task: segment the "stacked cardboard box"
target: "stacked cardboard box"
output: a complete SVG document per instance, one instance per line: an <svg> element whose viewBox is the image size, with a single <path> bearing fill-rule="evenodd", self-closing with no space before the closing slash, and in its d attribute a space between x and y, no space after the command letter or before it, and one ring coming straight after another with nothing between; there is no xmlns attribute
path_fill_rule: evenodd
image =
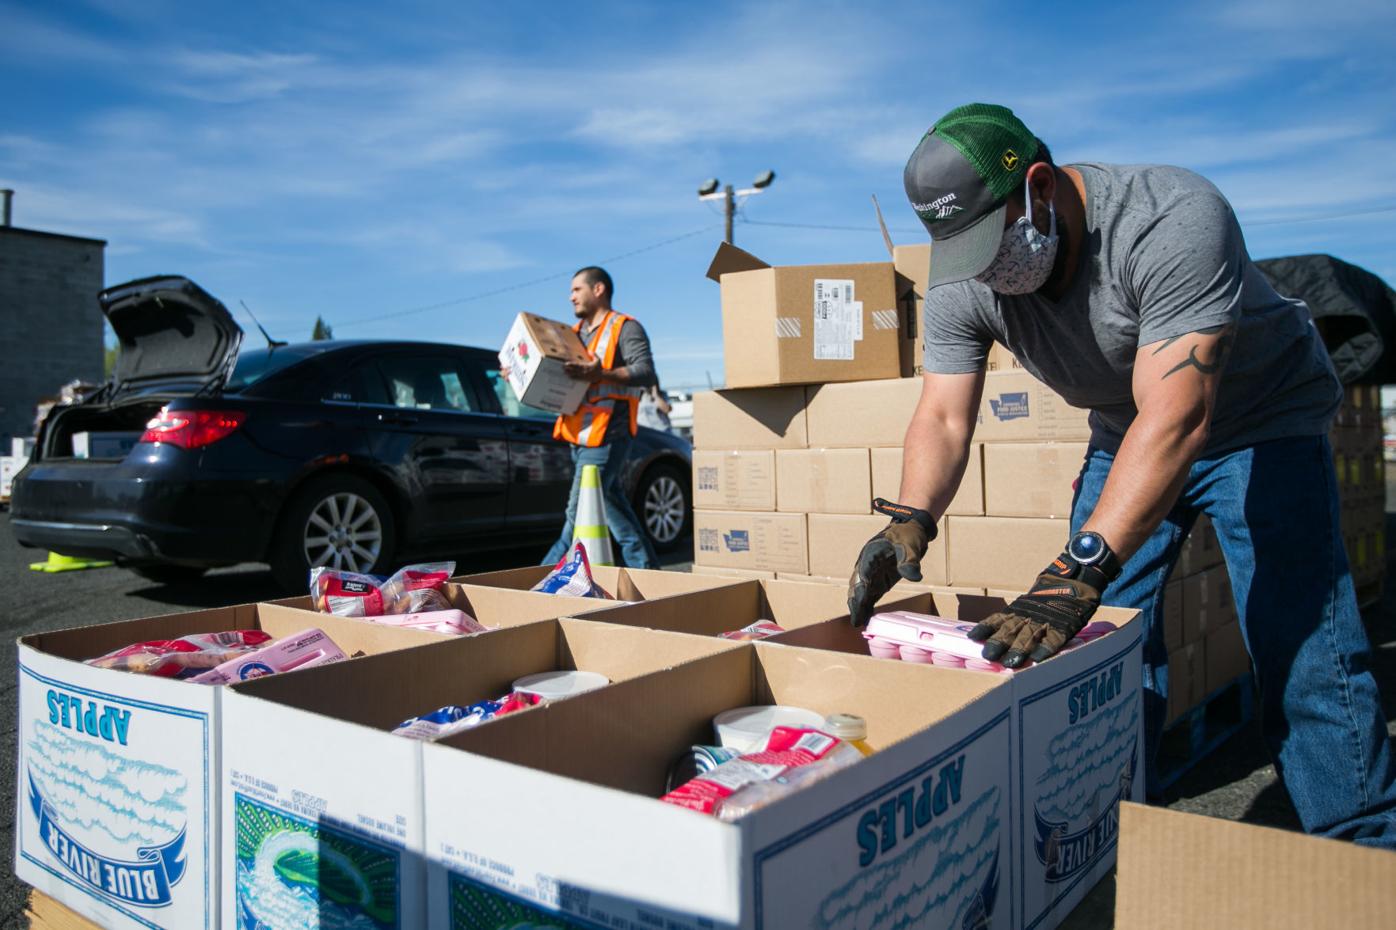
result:
<svg viewBox="0 0 1396 930"><path fill-rule="evenodd" d="M1251 670L1231 591L1230 579L1217 536L1210 520L1204 515L1196 522L1162 594L1164 637L1168 652L1169 700L1166 720L1170 723L1232 681Z"/></svg>
<svg viewBox="0 0 1396 930"><path fill-rule="evenodd" d="M1342 533L1359 602L1366 604L1379 600L1384 583L1386 558L1385 535L1385 463L1383 455L1384 438L1379 385L1354 385L1345 389L1343 402L1330 433L1341 505Z"/></svg>

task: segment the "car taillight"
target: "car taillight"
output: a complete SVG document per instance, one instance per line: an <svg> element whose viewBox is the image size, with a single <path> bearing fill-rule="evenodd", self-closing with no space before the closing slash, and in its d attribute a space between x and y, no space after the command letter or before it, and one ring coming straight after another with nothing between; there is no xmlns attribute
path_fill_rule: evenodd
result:
<svg viewBox="0 0 1396 930"><path fill-rule="evenodd" d="M222 410L187 410L171 411L163 407L154 419L150 419L139 442L166 443L185 449L201 448L224 438L237 429L247 419L244 411Z"/></svg>

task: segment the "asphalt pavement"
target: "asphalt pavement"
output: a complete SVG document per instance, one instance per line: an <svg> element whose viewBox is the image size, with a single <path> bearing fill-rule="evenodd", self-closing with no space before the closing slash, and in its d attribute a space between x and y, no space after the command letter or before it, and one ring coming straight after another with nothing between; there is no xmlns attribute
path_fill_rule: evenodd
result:
<svg viewBox="0 0 1396 930"><path fill-rule="evenodd" d="M118 567L51 574L28 570L29 563L43 559L46 553L19 548L10 530L8 512L0 512L0 657L3 666L0 693L0 849L13 850L15 817L16 699L17 678L15 638L29 633L285 597L264 566L244 565L218 570L191 584L156 585ZM1268 760L1254 721L1172 788L1165 800L1169 807L1194 813L1289 829L1299 829L1296 815ZM1374 647L1374 667L1385 696L1387 721L1396 721L1396 585L1389 585L1380 606L1365 615ZM1113 927L1114 879L1105 880L1063 923L1064 930L1103 930ZM0 877L0 928L27 927L23 912L29 889L15 878L11 868ZM535 563L542 551L519 550L458 559L458 573L493 570ZM692 544L664 559L667 567L682 570L688 568ZM1396 540L1396 521L1391 514L1395 481L1388 480L1387 538ZM1396 567L1388 551L1388 577Z"/></svg>

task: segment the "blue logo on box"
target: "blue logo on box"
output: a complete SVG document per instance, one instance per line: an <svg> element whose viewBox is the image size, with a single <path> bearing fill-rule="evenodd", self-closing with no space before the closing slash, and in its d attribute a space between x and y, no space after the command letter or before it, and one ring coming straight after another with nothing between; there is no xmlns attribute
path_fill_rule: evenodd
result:
<svg viewBox="0 0 1396 930"><path fill-rule="evenodd" d="M749 531L741 530L723 534L724 542L729 552L745 552L750 551L750 546Z"/></svg>
<svg viewBox="0 0 1396 930"><path fill-rule="evenodd" d="M1028 392L1015 392L1013 393L1001 393L998 399L991 398L989 401L993 415L1002 421L1028 417L1030 413Z"/></svg>

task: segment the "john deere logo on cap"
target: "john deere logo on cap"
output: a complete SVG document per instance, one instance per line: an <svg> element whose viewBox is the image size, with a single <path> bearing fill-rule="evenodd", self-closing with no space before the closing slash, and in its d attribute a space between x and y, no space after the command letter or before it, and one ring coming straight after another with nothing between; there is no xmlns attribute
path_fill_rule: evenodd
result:
<svg viewBox="0 0 1396 930"><path fill-rule="evenodd" d="M1002 156L1002 163L1005 169L1010 171L1014 170L1020 159L1018 154L1011 149L1006 149Z"/></svg>

